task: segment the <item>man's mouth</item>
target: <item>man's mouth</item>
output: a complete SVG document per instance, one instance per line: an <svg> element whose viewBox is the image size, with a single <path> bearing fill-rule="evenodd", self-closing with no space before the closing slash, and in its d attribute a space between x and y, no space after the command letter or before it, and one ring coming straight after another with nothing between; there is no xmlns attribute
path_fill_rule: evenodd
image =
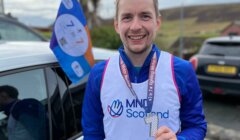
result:
<svg viewBox="0 0 240 140"><path fill-rule="evenodd" d="M137 35L133 36L128 36L129 39L134 40L139 40L143 39L146 35L141 35L135 36Z"/></svg>

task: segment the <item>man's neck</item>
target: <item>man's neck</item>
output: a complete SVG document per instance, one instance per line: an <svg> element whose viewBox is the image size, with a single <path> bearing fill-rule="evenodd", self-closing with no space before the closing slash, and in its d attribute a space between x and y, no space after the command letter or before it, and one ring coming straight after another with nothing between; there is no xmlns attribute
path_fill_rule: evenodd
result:
<svg viewBox="0 0 240 140"><path fill-rule="evenodd" d="M147 57L151 51L152 48L151 47L149 48L142 53L133 53L129 51L126 51L126 54L130 60L133 65L133 66L138 67L142 67Z"/></svg>

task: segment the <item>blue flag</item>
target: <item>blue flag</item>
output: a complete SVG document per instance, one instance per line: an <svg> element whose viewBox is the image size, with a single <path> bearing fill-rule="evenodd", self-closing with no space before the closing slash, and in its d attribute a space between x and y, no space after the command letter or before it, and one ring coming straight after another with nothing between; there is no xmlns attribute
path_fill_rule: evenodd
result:
<svg viewBox="0 0 240 140"><path fill-rule="evenodd" d="M58 12L57 17L55 22L52 36L50 44L51 49L55 55L59 63L63 70L72 82L75 83L79 82L83 78L90 72L91 67L94 63L94 61L91 49L92 47L90 36L85 17L80 4L75 0L62 0Z"/></svg>

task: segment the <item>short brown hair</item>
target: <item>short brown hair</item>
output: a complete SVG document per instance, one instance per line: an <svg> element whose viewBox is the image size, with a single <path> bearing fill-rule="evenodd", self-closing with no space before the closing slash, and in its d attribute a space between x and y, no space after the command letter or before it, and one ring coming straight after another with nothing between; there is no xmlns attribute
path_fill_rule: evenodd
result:
<svg viewBox="0 0 240 140"><path fill-rule="evenodd" d="M158 8L158 0L153 0L154 4L154 5L156 16L157 18L160 14ZM118 17L119 5L119 1L121 0L116 0L115 3L115 9L116 7L115 15L115 19L119 18Z"/></svg>

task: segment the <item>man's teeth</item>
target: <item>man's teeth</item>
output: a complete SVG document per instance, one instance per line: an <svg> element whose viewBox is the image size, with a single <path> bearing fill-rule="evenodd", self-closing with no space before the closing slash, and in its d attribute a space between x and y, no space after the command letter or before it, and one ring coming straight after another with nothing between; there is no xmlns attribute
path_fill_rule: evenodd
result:
<svg viewBox="0 0 240 140"><path fill-rule="evenodd" d="M144 36L130 36L129 38L134 40L138 40L144 38Z"/></svg>

